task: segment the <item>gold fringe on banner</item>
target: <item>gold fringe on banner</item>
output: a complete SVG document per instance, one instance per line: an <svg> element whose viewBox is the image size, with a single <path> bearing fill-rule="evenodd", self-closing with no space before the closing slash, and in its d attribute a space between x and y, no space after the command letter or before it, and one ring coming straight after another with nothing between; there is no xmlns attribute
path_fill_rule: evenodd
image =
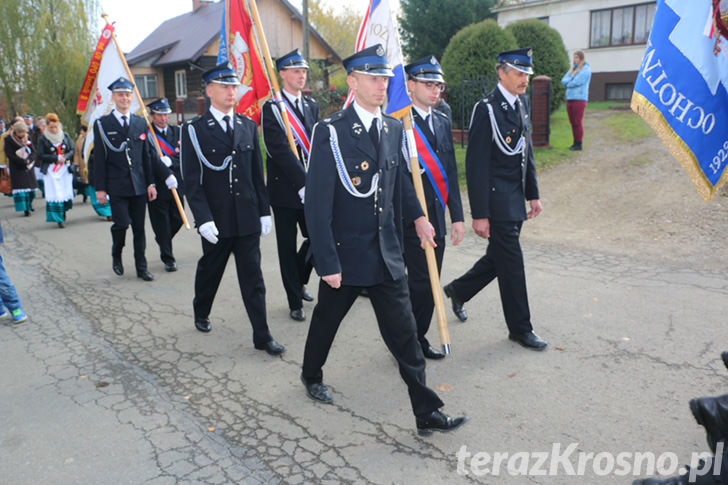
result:
<svg viewBox="0 0 728 485"><path fill-rule="evenodd" d="M641 94L634 90L631 102L631 107L657 134L671 153L680 163L687 172L703 199L708 203L728 180L728 170L724 169L723 173L714 187L704 174L697 159L692 151L682 139L677 135L664 118L661 112Z"/></svg>

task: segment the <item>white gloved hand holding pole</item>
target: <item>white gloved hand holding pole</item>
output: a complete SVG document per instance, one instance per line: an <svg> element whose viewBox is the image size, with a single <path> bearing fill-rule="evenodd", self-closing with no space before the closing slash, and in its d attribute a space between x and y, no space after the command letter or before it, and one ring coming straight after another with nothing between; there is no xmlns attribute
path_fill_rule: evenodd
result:
<svg viewBox="0 0 728 485"><path fill-rule="evenodd" d="M162 162L166 167L170 167L172 166L172 162L169 156L164 155L160 157Z"/></svg>
<svg viewBox="0 0 728 485"><path fill-rule="evenodd" d="M168 189L177 189L178 187L178 183L176 178L174 175L170 175L165 179L165 183Z"/></svg>

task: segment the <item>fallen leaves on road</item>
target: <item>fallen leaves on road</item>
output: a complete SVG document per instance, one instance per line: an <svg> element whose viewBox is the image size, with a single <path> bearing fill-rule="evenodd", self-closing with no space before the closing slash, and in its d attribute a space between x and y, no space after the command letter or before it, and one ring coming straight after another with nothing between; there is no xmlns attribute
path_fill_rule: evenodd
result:
<svg viewBox="0 0 728 485"><path fill-rule="evenodd" d="M447 392L452 390L452 386L451 386L447 384L442 384L437 386L436 385L436 389L442 392Z"/></svg>

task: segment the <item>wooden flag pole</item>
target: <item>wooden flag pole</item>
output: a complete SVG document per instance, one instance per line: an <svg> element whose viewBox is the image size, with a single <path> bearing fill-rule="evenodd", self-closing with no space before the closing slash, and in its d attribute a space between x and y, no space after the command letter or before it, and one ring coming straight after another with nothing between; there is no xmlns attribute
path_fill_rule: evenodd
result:
<svg viewBox="0 0 728 485"><path fill-rule="evenodd" d="M426 258L437 319L440 338L442 344L443 352L448 356L451 352L451 344L440 280L434 248L428 244L425 244L425 250ZM420 166L417 154L413 131L413 122L410 108L402 119L404 128L406 133L412 178L416 194L425 215L429 220L420 170Z"/></svg>
<svg viewBox="0 0 728 485"><path fill-rule="evenodd" d="M253 23L253 27L256 31L256 36L263 51L263 56L264 64L266 68L274 94L275 101L277 104L283 120L288 141L292 152L298 158L298 153L292 132L286 108L283 103L282 96L268 46L266 38L264 33L255 1L246 0L246 4L252 16Z"/></svg>
<svg viewBox="0 0 728 485"><path fill-rule="evenodd" d="M132 81L134 92L142 110L142 114L147 124L149 130L153 135L154 133L151 122L148 116L142 99L136 85L133 81L133 77L124 56L123 52L119 46L114 32L112 32L112 39L128 76L129 80ZM185 228L189 230L191 228L180 200L176 188L170 189L175 201L178 210ZM160 159L163 155L156 136L152 136L153 141ZM109 23L107 14L102 12L102 16L107 23Z"/></svg>

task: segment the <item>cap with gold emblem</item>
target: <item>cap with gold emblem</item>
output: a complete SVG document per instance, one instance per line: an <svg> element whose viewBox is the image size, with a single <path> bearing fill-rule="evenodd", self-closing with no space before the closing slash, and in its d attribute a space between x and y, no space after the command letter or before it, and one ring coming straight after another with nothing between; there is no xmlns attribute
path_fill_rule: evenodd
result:
<svg viewBox="0 0 728 485"><path fill-rule="evenodd" d="M108 89L113 92L129 92L129 93L133 92L133 88L134 86L132 82L122 76L113 81L110 85L107 86Z"/></svg>
<svg viewBox="0 0 728 485"><path fill-rule="evenodd" d="M444 82L443 72L441 67L435 56L429 56L415 61L405 66L404 69L410 79L414 79L420 81L426 81Z"/></svg>
<svg viewBox="0 0 728 485"><path fill-rule="evenodd" d="M224 62L204 72L202 76L206 84L215 83L230 85L237 85L240 83L232 66L229 62Z"/></svg>
<svg viewBox="0 0 728 485"><path fill-rule="evenodd" d="M344 59L342 62L348 74L355 72L376 76L385 76L390 77L395 76L388 62L385 51L381 44L376 44L360 51Z"/></svg>
<svg viewBox="0 0 728 485"><path fill-rule="evenodd" d="M524 48L500 52L497 57L497 63L505 63L519 71L530 75L533 74L533 66L532 57L533 53L531 47Z"/></svg>

